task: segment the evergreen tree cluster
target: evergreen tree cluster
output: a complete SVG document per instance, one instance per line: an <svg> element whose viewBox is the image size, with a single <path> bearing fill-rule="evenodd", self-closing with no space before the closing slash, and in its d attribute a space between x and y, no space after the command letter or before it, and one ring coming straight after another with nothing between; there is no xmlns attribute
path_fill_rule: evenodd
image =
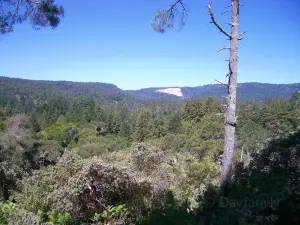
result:
<svg viewBox="0 0 300 225"><path fill-rule="evenodd" d="M156 99L134 102L117 99L100 99L95 95L86 93L75 96L61 96L55 93L51 96L45 96L29 104L22 98L11 104L2 105L0 109L0 175L1 179L0 188L0 224L9 224L10 220L16 224L27 221L38 223L56 221L60 224L105 223L108 218L104 207L99 207L89 199L89 185L95 185L97 198L105 205L118 212L113 218L120 216L125 204L128 211L124 219L126 224L233 224L225 221L236 221L235 224L279 224L289 217L289 224L297 224L299 208L290 204L298 204L297 179L299 180L297 151L299 147L300 110L299 93L294 93L287 99L270 99L263 102L245 101L238 104L237 142L235 153L235 172L231 191L225 201L217 193L223 147L224 129L222 102L213 98L188 100L176 100ZM246 198L256 202L255 191L258 187L260 194L268 198L282 194L281 189L285 190L283 200L276 210L266 211L256 208L245 207L238 210L228 204L224 208L223 203L242 201ZM274 186L270 195L266 190L266 185L262 182L268 182ZM283 213L288 204L291 213ZM209 205L210 200L216 204ZM246 214L250 210L252 215Z"/></svg>

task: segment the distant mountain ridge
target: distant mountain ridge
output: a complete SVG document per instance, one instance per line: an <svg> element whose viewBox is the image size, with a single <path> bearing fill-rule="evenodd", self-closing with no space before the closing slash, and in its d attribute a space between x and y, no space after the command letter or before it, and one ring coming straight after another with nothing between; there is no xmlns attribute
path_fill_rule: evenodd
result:
<svg viewBox="0 0 300 225"><path fill-rule="evenodd" d="M261 101L266 100L269 98L289 98L293 92L300 92L300 83L288 84L277 84L261 83L253 82L251 83L242 83L238 84L238 98L240 101L247 100L252 100ZM213 84L209 85L206 85L194 87L182 87L180 88L182 95L182 97L177 96L172 94L162 93L157 93L157 90L169 89L167 87L161 88L147 88L134 91L128 91L133 95L138 96L144 98L150 98L154 99L161 98L169 98L174 99L178 98L187 99L203 98L212 97L219 99L223 96L227 96L227 89L225 85L217 84Z"/></svg>
<svg viewBox="0 0 300 225"><path fill-rule="evenodd" d="M105 100L118 101L123 100L138 101L158 99L163 99L163 98L172 100L181 99L189 99L213 97L219 99L227 94L226 85L216 84L206 85L194 87L170 87L146 88L138 90L123 90L112 84L96 82L84 82L62 81L53 81L31 80L16 78L12 78L0 76L0 105L4 105L8 102L20 96L31 96L31 98L47 98L52 95L59 95L67 97L86 95L91 95L100 100ZM254 83L242 83L238 84L238 101L251 100L262 101L271 98L289 98L293 92L300 92L300 83L288 84L280 84L258 83L252 82Z"/></svg>

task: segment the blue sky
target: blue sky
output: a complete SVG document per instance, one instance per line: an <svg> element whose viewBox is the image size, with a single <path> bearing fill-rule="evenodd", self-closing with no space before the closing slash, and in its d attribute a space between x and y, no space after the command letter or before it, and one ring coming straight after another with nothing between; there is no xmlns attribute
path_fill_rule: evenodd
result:
<svg viewBox="0 0 300 225"><path fill-rule="evenodd" d="M164 34L155 33L150 25L150 20L158 9L169 5L173 1L167 0L111 0L107 1L97 0L82 1L66 0L61 0L57 3L64 5L66 13L65 17L58 28L54 30L49 28L38 31L32 30L30 24L23 24L16 27L13 33L0 37L1 60L0 75L4 76L43 80L62 80L102 82L112 83L124 89L137 89L147 87L194 86L215 83L214 79L226 82L225 77L228 67L224 60L228 58L229 52L225 50L219 53L215 51L229 44L226 39L210 22L206 7L208 0L184 0L189 6L190 12L187 24L183 30L170 30ZM300 82L300 0L267 0L251 1L241 0L242 6L240 12L241 32L247 28L248 33L240 44L239 82L293 83ZM230 4L229 0L214 0L213 9L220 24L227 28L225 22L229 20L229 16L220 16L225 6Z"/></svg>

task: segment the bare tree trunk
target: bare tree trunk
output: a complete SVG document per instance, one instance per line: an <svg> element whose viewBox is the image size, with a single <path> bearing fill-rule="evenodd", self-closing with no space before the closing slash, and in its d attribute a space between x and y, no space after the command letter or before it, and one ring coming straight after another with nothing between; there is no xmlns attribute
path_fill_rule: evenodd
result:
<svg viewBox="0 0 300 225"><path fill-rule="evenodd" d="M236 108L237 86L237 80L238 58L239 30L239 0L232 0L232 16L231 25L230 52L229 67L228 90L228 99L227 101L228 105L225 116L225 120L224 124L225 128L224 149L221 176L221 190L225 191L226 188L231 181L234 151L235 139L236 117Z"/></svg>
<svg viewBox="0 0 300 225"><path fill-rule="evenodd" d="M232 12L231 19L231 34L226 31L217 21L212 10L212 6L213 0L209 0L208 11L212 22L220 32L227 36L230 41L230 47L224 47L218 51L230 49L229 69L228 78L228 85L217 80L216 81L228 87L228 94L226 102L226 109L224 125L225 129L224 148L221 172L221 191L226 192L225 190L231 180L232 174L232 169L234 161L235 130L236 124L236 108L237 86L238 51L239 40L243 39L239 37L246 33L246 31L239 35L239 0L231 0L231 5L225 8L231 8L231 10L226 10L222 15L228 12ZM174 4L170 5L166 10L160 10L156 15L152 21L153 28L158 31L164 33L166 28L172 27L167 21L169 20L174 23L174 19L177 11L177 5L181 5L182 9L182 13L180 22L181 26L185 24L187 13L187 8L183 1L184 0L177 0Z"/></svg>

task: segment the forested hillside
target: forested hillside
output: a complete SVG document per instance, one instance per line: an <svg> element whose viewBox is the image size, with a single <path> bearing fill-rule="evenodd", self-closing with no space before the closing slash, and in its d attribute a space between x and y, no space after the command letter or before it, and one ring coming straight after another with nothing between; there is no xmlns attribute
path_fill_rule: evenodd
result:
<svg viewBox="0 0 300 225"><path fill-rule="evenodd" d="M226 86L218 84L193 87L182 87L181 89L183 97L169 94L156 92L159 88L149 88L133 91L120 90L116 85L101 83L92 83L64 81L38 81L4 77L0 77L1 88L0 89L0 106L21 104L24 107L31 108L33 104L51 100L56 95L64 96L65 99L87 95L93 96L96 101L119 101L126 100L129 104L131 106L136 103L144 103L148 100L162 99L175 100L179 101L183 99L204 99L211 97L220 100L222 96L226 96ZM292 93L300 91L300 83L294 84L274 84L252 83L239 84L238 91L238 100L243 101L248 100L263 101L269 98L283 98L287 99L291 97Z"/></svg>
<svg viewBox="0 0 300 225"><path fill-rule="evenodd" d="M65 96L63 98L86 95L91 95L95 96L98 100L118 100L122 98L124 94L123 94L121 89L116 86L111 84L101 83L86 83L82 82L60 81L50 81L30 80L4 77L0 77L1 89L1 103L6 102L13 102L18 101L18 98L24 99L28 101L28 104L32 104L34 102L38 102L47 101L55 95Z"/></svg>
<svg viewBox="0 0 300 225"><path fill-rule="evenodd" d="M233 182L227 197L218 196L219 179L224 137L224 107L218 99L210 97L201 99L160 99L144 100L129 96L114 85L94 83L31 81L1 77L0 136L0 174L1 178L0 189L0 224L106 224L110 221L122 220L123 224L206 224L207 219L212 224L299 224L299 202L300 102L299 93L287 94L293 86L285 86L283 98L273 98L262 102L253 100L240 102L238 106L237 141L235 152L235 169ZM205 86L212 91L215 86Z"/></svg>
<svg viewBox="0 0 300 225"><path fill-rule="evenodd" d="M248 100L263 101L269 98L289 98L293 92L300 91L300 83L292 84L278 84L256 83L242 83L238 85L238 100L241 101ZM226 96L226 86L219 84L214 84L212 85L208 85L193 87L182 87L181 90L183 94L183 99L191 99L200 98L204 99L208 97L213 97L220 100L222 96ZM181 98L174 95L170 95L162 93L155 92L158 88L148 88L135 91L129 91L129 93L136 97L145 99L150 98L161 98L163 97L171 99L179 99Z"/></svg>

